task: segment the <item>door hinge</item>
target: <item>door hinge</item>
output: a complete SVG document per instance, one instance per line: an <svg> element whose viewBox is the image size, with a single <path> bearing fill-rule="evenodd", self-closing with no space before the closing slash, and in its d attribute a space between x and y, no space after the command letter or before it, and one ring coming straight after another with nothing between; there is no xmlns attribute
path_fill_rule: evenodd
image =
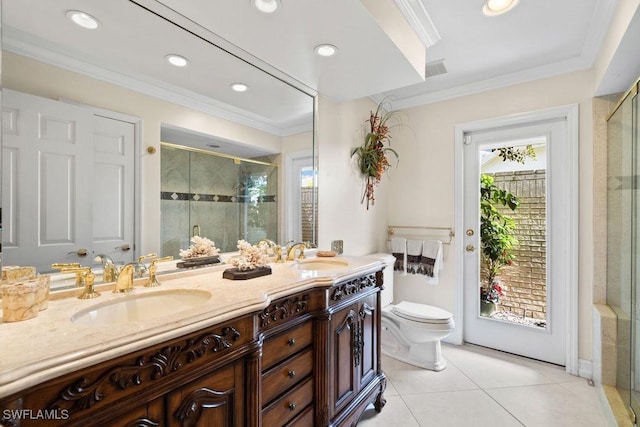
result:
<svg viewBox="0 0 640 427"><path fill-rule="evenodd" d="M471 135L464 135L463 137L463 141L464 145L470 145L472 141L471 140Z"/></svg>

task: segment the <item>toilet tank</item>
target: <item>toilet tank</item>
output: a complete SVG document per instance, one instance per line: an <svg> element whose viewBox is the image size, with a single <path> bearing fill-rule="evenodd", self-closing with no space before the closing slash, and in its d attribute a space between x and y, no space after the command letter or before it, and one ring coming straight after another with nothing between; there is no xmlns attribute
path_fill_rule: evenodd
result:
<svg viewBox="0 0 640 427"><path fill-rule="evenodd" d="M394 270L395 258L393 255L385 253L375 253L368 255L368 257L375 258L381 261L385 266L383 273L384 288L381 292L381 302L383 308L393 302L394 274Z"/></svg>

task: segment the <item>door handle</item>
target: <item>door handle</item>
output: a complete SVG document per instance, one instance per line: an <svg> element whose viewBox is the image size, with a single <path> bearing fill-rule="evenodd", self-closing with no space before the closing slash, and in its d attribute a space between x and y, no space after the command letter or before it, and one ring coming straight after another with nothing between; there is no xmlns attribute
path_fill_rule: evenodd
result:
<svg viewBox="0 0 640 427"><path fill-rule="evenodd" d="M126 244L121 245L123 246L119 246L114 249L119 249L124 252L129 251L130 249L130 245Z"/></svg>
<svg viewBox="0 0 640 427"><path fill-rule="evenodd" d="M80 250L68 252L68 254L75 254L79 257L83 257L87 256L88 252L87 249L81 248Z"/></svg>
<svg viewBox="0 0 640 427"><path fill-rule="evenodd" d="M473 252L475 251L475 247L472 245L467 245L465 249L466 249L467 252Z"/></svg>

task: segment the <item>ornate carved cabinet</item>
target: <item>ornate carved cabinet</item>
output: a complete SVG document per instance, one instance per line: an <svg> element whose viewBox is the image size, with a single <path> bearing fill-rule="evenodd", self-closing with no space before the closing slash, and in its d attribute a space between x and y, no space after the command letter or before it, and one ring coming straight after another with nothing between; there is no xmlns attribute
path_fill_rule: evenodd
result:
<svg viewBox="0 0 640 427"><path fill-rule="evenodd" d="M43 420L7 418L5 409L17 408L53 411L62 417L46 420L47 426L205 426L354 426L368 404L374 403L378 411L384 406L383 394L386 383L380 364L380 308L379 291L382 284L381 270L371 274L347 280L330 287L317 287L278 299L263 310L212 326L188 335L61 376L0 400L0 426L39 426Z"/></svg>

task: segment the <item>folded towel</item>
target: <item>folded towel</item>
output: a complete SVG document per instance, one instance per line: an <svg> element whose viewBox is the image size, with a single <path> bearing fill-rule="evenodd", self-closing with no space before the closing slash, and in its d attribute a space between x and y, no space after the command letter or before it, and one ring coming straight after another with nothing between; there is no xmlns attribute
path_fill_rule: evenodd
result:
<svg viewBox="0 0 640 427"><path fill-rule="evenodd" d="M407 239L407 272L414 274L419 271L418 270L420 266L422 250L423 242L422 240Z"/></svg>
<svg viewBox="0 0 640 427"><path fill-rule="evenodd" d="M396 258L394 265L394 271L399 271L406 272L406 268L407 244L407 239L395 237L391 239L391 251L392 255Z"/></svg>
<svg viewBox="0 0 640 427"><path fill-rule="evenodd" d="M420 273L425 275L430 278L429 282L437 285L439 271L442 269L442 242L438 240L424 240L422 247L422 251Z"/></svg>

